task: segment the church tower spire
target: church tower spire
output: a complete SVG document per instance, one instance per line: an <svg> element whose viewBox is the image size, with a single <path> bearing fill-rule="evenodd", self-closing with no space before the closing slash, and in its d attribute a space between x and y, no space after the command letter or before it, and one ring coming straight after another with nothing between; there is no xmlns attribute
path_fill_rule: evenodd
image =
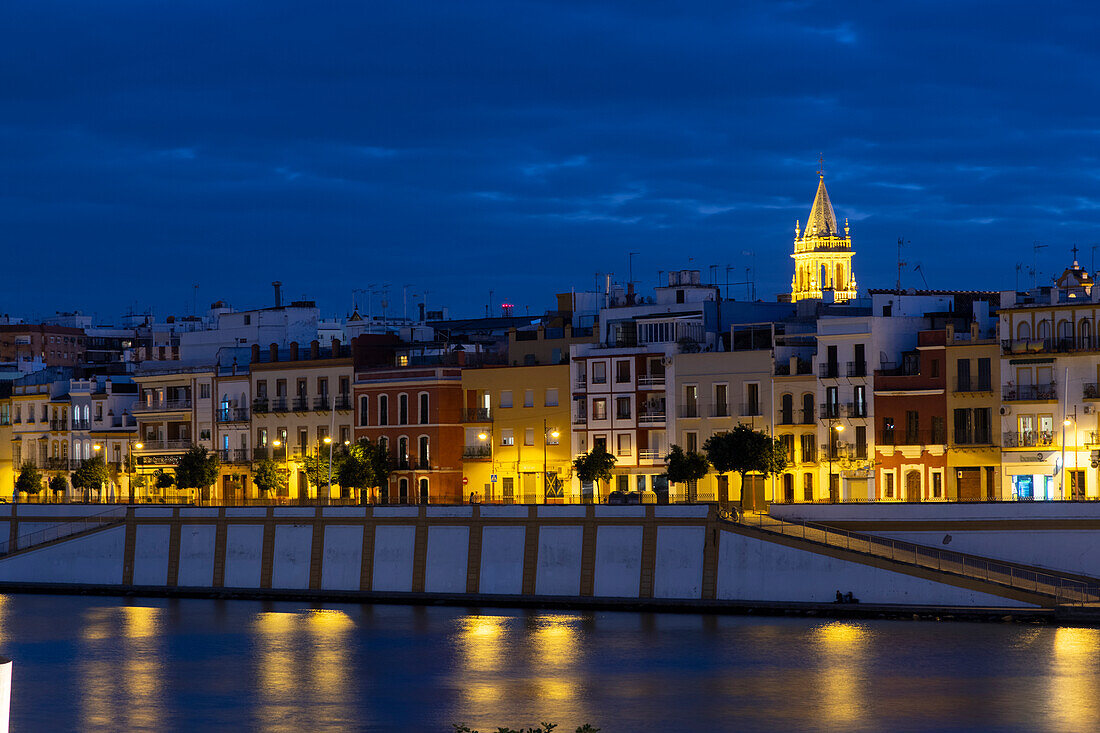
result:
<svg viewBox="0 0 1100 733"><path fill-rule="evenodd" d="M824 167L819 165L819 183L805 228L800 233L796 223L796 233L792 258L796 261L791 293L792 301L824 298L826 292L831 292L835 302L843 302L856 297L858 289L851 267L853 254L847 218L842 236L839 230L835 214L824 181Z"/></svg>

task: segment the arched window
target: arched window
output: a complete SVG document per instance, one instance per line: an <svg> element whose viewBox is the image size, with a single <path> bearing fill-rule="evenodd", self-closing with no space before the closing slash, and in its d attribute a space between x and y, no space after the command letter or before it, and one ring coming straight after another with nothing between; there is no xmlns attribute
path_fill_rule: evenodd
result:
<svg viewBox="0 0 1100 733"><path fill-rule="evenodd" d="M1017 340L1026 340L1030 339L1031 331L1029 322L1025 321L1021 321L1017 327Z"/></svg>
<svg viewBox="0 0 1100 733"><path fill-rule="evenodd" d="M408 438L402 435L398 440L398 456L399 468L407 470L409 457L408 450Z"/></svg>
<svg viewBox="0 0 1100 733"><path fill-rule="evenodd" d="M419 502L423 504L429 503L429 482L427 478L419 478Z"/></svg>
<svg viewBox="0 0 1100 733"><path fill-rule="evenodd" d="M369 397L366 395L361 395L359 401L359 420L358 424L361 426L369 425Z"/></svg>
<svg viewBox="0 0 1100 733"><path fill-rule="evenodd" d="M829 288L829 273L827 265L823 264L820 266L821 278L819 285L819 288L823 290Z"/></svg>
<svg viewBox="0 0 1100 733"><path fill-rule="evenodd" d="M79 441L75 441L73 445L73 456L74 460L78 461L82 460L82 455L81 444Z"/></svg>
<svg viewBox="0 0 1100 733"><path fill-rule="evenodd" d="M802 424L813 424L815 419L814 404L814 395L811 393L805 393L802 398Z"/></svg>
<svg viewBox="0 0 1100 733"><path fill-rule="evenodd" d="M1036 331L1036 338L1043 340L1050 338L1050 322L1044 318L1038 323Z"/></svg>
<svg viewBox="0 0 1100 733"><path fill-rule="evenodd" d="M836 266L835 285L837 289L844 289L845 285L844 272L844 265L841 263L837 263Z"/></svg>
<svg viewBox="0 0 1100 733"><path fill-rule="evenodd" d="M389 424L388 413L388 396L383 394L378 396L377 402L378 404L378 425L384 426Z"/></svg>
<svg viewBox="0 0 1100 733"><path fill-rule="evenodd" d="M429 395L425 392L419 393L419 424L427 424L430 422L429 417Z"/></svg>
<svg viewBox="0 0 1100 733"><path fill-rule="evenodd" d="M1058 339L1063 347L1067 347L1073 345L1073 323L1069 320L1063 320L1058 323L1057 332Z"/></svg>
<svg viewBox="0 0 1100 733"><path fill-rule="evenodd" d="M1083 349L1092 349L1091 324L1087 319L1082 318L1078 325L1077 332L1078 348Z"/></svg>
<svg viewBox="0 0 1100 733"><path fill-rule="evenodd" d="M385 436L380 436L378 439L378 444L384 453L388 453L388 438Z"/></svg>
<svg viewBox="0 0 1100 733"><path fill-rule="evenodd" d="M425 469L429 467L429 440L428 436L420 436L418 440L418 468Z"/></svg>
<svg viewBox="0 0 1100 733"><path fill-rule="evenodd" d="M86 426L90 424L90 405L84 405L83 410L83 421Z"/></svg>
<svg viewBox="0 0 1100 733"><path fill-rule="evenodd" d="M781 424L793 424L793 396L789 393L784 393L781 397L781 415L780 420Z"/></svg>

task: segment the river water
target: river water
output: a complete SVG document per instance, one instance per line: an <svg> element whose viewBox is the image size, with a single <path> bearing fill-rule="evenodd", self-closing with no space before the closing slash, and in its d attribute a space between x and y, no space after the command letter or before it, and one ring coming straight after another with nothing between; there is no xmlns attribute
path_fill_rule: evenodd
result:
<svg viewBox="0 0 1100 733"><path fill-rule="evenodd" d="M564 733L587 721L605 731L920 731L924 730L1083 731L1100 730L1100 630L993 623L870 621L603 612L572 613L490 609L336 604L314 607L301 603L0 595L0 653L15 659L12 731L451 731L454 722L485 730L554 720Z"/></svg>

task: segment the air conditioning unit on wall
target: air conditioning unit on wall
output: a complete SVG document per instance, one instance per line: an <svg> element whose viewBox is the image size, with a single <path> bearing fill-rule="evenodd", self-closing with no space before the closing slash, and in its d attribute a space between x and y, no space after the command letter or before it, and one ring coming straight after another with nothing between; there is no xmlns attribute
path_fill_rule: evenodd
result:
<svg viewBox="0 0 1100 733"><path fill-rule="evenodd" d="M1000 406L1000 415L1006 416L1011 414L1011 406Z"/></svg>
<svg viewBox="0 0 1100 733"><path fill-rule="evenodd" d="M1083 405L1083 414L1091 414L1093 411L1093 406L1091 405L1085 404L1087 405Z"/></svg>

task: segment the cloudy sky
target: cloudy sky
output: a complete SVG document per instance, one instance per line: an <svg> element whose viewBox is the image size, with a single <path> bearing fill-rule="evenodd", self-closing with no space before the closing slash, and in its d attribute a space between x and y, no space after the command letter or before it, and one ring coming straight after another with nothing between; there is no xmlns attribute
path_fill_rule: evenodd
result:
<svg viewBox="0 0 1100 733"><path fill-rule="evenodd" d="M625 281L632 251L635 281L650 289L661 271L693 267L738 282L755 260L758 297L789 289L794 222L809 214L820 152L837 215L850 221L861 288L894 285L898 236L909 240L904 286L1013 288L1018 264L1038 263L1041 281L1068 264L1074 242L1089 268L1098 242L1097 146L1100 141L1100 13L1091 3L923 3L489 1L403 2L39 1L0 3L0 230L6 272L0 312L32 316L81 307L108 322L129 309L183 313L216 299L244 308L270 304L272 279L283 280L287 296L315 298L327 315L347 312L358 289L389 287L390 312L423 297L460 315L482 314L489 297L542 313L556 292L593 287L597 271Z"/></svg>

